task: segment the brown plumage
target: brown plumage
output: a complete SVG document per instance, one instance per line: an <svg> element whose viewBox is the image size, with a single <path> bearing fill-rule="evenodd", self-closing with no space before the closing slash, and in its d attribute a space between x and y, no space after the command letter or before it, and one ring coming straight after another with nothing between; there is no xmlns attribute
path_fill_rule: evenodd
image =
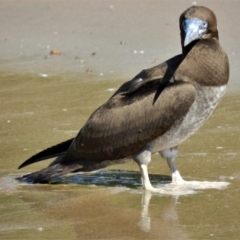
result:
<svg viewBox="0 0 240 240"><path fill-rule="evenodd" d="M75 139L72 139L43 151L24 162L19 168L54 156L59 156L49 167L21 178L33 182L49 182L52 177L62 175L70 172L95 170L112 164L124 162L131 158L137 162L141 170L144 189L155 191L148 178L147 165L151 158L151 153L158 152L167 160L172 173L173 182L179 182L183 181L176 167L174 159L177 153L177 146L195 132L211 114L223 95L229 76L228 58L219 43L216 17L212 11L207 8L194 6L182 13L179 20L181 36L182 54L178 55L159 65L141 72L130 81L123 84L110 99L92 114Z"/></svg>

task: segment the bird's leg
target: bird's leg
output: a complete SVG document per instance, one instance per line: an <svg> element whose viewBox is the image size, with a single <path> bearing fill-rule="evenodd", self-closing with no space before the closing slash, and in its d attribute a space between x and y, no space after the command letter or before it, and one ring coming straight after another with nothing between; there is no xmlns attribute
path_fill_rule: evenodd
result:
<svg viewBox="0 0 240 240"><path fill-rule="evenodd" d="M148 172L147 167L148 164L151 160L151 152L147 150L142 150L133 156L134 161L138 164L141 171L142 177L142 184L144 189L151 191L156 191L156 190L152 185L150 181Z"/></svg>
<svg viewBox="0 0 240 240"><path fill-rule="evenodd" d="M176 165L175 158L178 152L178 146L175 147L161 151L160 154L162 157L166 159L169 167L171 171L172 179L172 183L179 184L183 183L184 181L179 172Z"/></svg>

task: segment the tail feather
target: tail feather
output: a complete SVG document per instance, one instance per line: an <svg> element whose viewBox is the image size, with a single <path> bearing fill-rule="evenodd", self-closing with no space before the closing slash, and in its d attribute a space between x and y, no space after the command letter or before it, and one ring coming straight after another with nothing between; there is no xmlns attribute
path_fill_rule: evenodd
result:
<svg viewBox="0 0 240 240"><path fill-rule="evenodd" d="M64 165L60 163L57 163L56 165L50 166L39 171L38 171L25 175L18 179L18 180L22 182L33 183L50 183L54 177L56 177L69 173L78 171L82 169L84 167L79 164L75 163L69 163L68 165Z"/></svg>
<svg viewBox="0 0 240 240"><path fill-rule="evenodd" d="M18 168L19 169L20 169L28 165L44 160L54 157L56 157L62 154L63 154L67 151L74 139L73 137L72 139L70 139L61 143L46 149L42 151L31 157L21 164Z"/></svg>

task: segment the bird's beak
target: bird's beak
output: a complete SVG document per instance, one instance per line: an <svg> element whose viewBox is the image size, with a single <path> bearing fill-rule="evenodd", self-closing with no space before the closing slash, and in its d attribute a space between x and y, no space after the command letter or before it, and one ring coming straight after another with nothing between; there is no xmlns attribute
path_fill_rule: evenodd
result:
<svg viewBox="0 0 240 240"><path fill-rule="evenodd" d="M194 19L185 19L182 24L183 24L183 28L185 32L184 47L191 43L192 41L197 40L203 38L203 37L206 33L207 32L208 24L207 22L196 18L192 18Z"/></svg>

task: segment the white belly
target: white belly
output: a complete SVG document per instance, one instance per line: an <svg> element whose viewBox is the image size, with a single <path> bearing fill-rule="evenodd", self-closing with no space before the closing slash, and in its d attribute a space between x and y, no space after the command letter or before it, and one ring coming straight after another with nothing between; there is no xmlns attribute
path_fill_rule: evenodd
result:
<svg viewBox="0 0 240 240"><path fill-rule="evenodd" d="M226 90L226 86L214 87L203 87L199 86L196 88L197 92L196 98L190 109L186 116L176 121L169 131L168 130L165 134L151 142L148 146L151 148L151 153L157 152L176 146L180 144L197 131L209 117L220 101Z"/></svg>

